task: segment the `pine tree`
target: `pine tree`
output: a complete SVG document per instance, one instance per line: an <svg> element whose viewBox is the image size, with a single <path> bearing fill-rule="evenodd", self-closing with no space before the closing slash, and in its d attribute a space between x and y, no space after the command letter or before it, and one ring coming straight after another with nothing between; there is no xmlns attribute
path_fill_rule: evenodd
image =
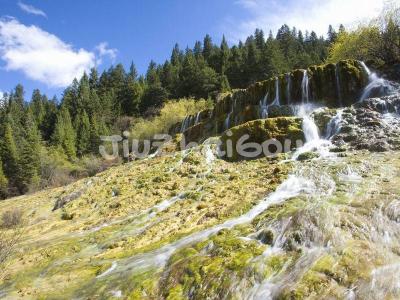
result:
<svg viewBox="0 0 400 300"><path fill-rule="evenodd" d="M265 42L264 33L262 30L258 29L256 29L255 32L255 40L257 48L261 51L263 50L265 46Z"/></svg>
<svg viewBox="0 0 400 300"><path fill-rule="evenodd" d="M45 109L43 101L45 96L41 95L39 90L35 89L33 92L30 106L32 109L35 120L37 125L39 126L43 122L45 115Z"/></svg>
<svg viewBox="0 0 400 300"><path fill-rule="evenodd" d="M222 75L224 75L228 66L228 62L230 54L230 50L226 40L225 37L226 36L223 36L220 48L220 68L219 73Z"/></svg>
<svg viewBox="0 0 400 300"><path fill-rule="evenodd" d="M178 44L176 43L173 49L171 56L171 64L175 66L176 66L180 65L182 61L183 55L180 49Z"/></svg>
<svg viewBox="0 0 400 300"><path fill-rule="evenodd" d="M333 29L332 25L329 25L328 32L328 43L330 43L331 44L335 42L337 38L337 34L335 30Z"/></svg>
<svg viewBox="0 0 400 300"><path fill-rule="evenodd" d="M203 44L203 56L208 63L209 61L213 51L213 45L211 37L207 34L204 39Z"/></svg>
<svg viewBox="0 0 400 300"><path fill-rule="evenodd" d="M76 135L72 123L70 115L68 111L65 107L62 107L60 111L58 112L57 119L54 132L52 138L53 144L61 148L70 159L76 158Z"/></svg>
<svg viewBox="0 0 400 300"><path fill-rule="evenodd" d="M3 162L3 169L6 176L10 182L10 185L15 188L18 184L19 168L18 162L19 158L17 147L15 142L13 128L12 130L10 116L8 116L6 121L4 125L4 135L1 141L1 155Z"/></svg>
<svg viewBox="0 0 400 300"><path fill-rule="evenodd" d="M77 109L77 113L78 113L83 110L87 110L90 109L91 104L90 93L90 87L89 80L88 76L84 73L79 83L78 94Z"/></svg>
<svg viewBox="0 0 400 300"><path fill-rule="evenodd" d="M34 120L32 112L28 110L25 121L25 138L22 144L20 157L18 162L19 166L18 183L18 188L21 193L26 193L31 186L37 186L40 181L40 135Z"/></svg>
<svg viewBox="0 0 400 300"><path fill-rule="evenodd" d="M132 116L138 114L141 97L143 93L143 91L140 85L133 77L129 76L128 76L124 90L125 95L124 93L123 111L126 115L130 115Z"/></svg>
<svg viewBox="0 0 400 300"><path fill-rule="evenodd" d="M90 71L89 80L89 85L91 90L96 89L97 89L99 84L99 80L98 73L96 68L92 68Z"/></svg>
<svg viewBox="0 0 400 300"><path fill-rule="evenodd" d="M196 58L197 59L201 58L203 56L202 53L202 45L200 41L196 41L193 51Z"/></svg>
<svg viewBox="0 0 400 300"><path fill-rule="evenodd" d="M136 68L133 62L132 61L130 66L129 73L129 77L134 80L136 80L138 75Z"/></svg>
<svg viewBox="0 0 400 300"><path fill-rule="evenodd" d="M82 156L84 154L88 153L90 149L90 123L89 118L85 110L82 111L84 112L80 112L78 118L76 127L77 131L77 151L78 155Z"/></svg>
<svg viewBox="0 0 400 300"><path fill-rule="evenodd" d="M47 100L47 98L44 98L45 102L44 100L45 115L42 122L39 125L39 129L40 129L43 140L48 141L50 140L52 134L53 134L56 121L58 108L57 107L57 98L55 97L51 100Z"/></svg>

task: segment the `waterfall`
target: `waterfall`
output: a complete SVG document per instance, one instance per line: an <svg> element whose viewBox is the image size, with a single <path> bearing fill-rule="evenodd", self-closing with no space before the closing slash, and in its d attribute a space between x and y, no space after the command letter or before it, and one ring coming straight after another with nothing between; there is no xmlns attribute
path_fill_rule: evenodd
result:
<svg viewBox="0 0 400 300"><path fill-rule="evenodd" d="M234 115L235 107L236 109L237 99L235 98L232 104L231 109L231 110L228 114L226 118L224 123L225 129L226 130L230 128L230 118L233 113ZM235 119L234 126L236 125L236 117Z"/></svg>
<svg viewBox="0 0 400 300"><path fill-rule="evenodd" d="M202 112L198 112L196 116L195 123L196 126L199 122L200 116L200 114Z"/></svg>
<svg viewBox="0 0 400 300"><path fill-rule="evenodd" d="M233 112L229 112L225 120L224 124L225 130L228 130L230 126L230 117L232 113Z"/></svg>
<svg viewBox="0 0 400 300"><path fill-rule="evenodd" d="M260 117L263 119L267 118L268 114L268 106L267 102L269 94L268 91L260 102L259 107L260 105Z"/></svg>
<svg viewBox="0 0 400 300"><path fill-rule="evenodd" d="M326 131L325 138L328 139L339 132L341 128L341 123L343 120L342 114L343 112L342 110L338 110L336 115L331 119L327 125L327 129Z"/></svg>
<svg viewBox="0 0 400 300"><path fill-rule="evenodd" d="M340 76L338 68L338 64L336 64L335 67L336 86L338 99L339 101L339 106L342 107L343 105L341 89L340 80Z"/></svg>
<svg viewBox="0 0 400 300"><path fill-rule="evenodd" d="M181 124L181 127L180 132L183 133L186 129L187 124L186 126L189 117L187 115Z"/></svg>
<svg viewBox="0 0 400 300"><path fill-rule="evenodd" d="M280 102L279 85L279 77L277 77L276 80L275 85L275 89L276 95L274 100L272 104L270 105L275 105L280 106Z"/></svg>
<svg viewBox="0 0 400 300"><path fill-rule="evenodd" d="M378 77L376 73L372 72L371 71L364 62L361 61L360 63L366 73L367 73L369 82L367 86L364 89L359 101L363 101L373 95L373 92L378 95L381 96L387 95L393 93L395 90L395 88L391 82L382 78Z"/></svg>
<svg viewBox="0 0 400 300"><path fill-rule="evenodd" d="M319 137L318 128L315 123L313 119L310 117L310 113L307 112L307 107L303 105L299 107L299 108L296 115L302 118L303 118L302 128L305 136L306 142L312 142L320 139Z"/></svg>
<svg viewBox="0 0 400 300"><path fill-rule="evenodd" d="M287 79L287 104L290 105L291 99L291 75L289 72L286 77Z"/></svg>
<svg viewBox="0 0 400 300"><path fill-rule="evenodd" d="M300 155L307 152L314 151L318 152L319 156L324 157L328 157L333 155L328 151L331 144L328 140L320 138L318 128L313 119L311 115L313 111L313 106L309 104L304 105L300 105L297 109L296 115L303 119L302 126L306 142L302 147L296 150L292 157L292 160L297 160Z"/></svg>
<svg viewBox="0 0 400 300"><path fill-rule="evenodd" d="M303 78L301 86L302 88L302 103L308 103L309 101L309 79L307 70L303 70Z"/></svg>

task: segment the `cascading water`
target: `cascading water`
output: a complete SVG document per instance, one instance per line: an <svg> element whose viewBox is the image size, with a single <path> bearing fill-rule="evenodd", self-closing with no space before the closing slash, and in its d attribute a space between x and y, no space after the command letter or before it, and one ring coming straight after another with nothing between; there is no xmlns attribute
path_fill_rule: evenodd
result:
<svg viewBox="0 0 400 300"><path fill-rule="evenodd" d="M320 157L328 157L332 155L329 151L329 147L332 145L329 140L323 139L320 138L318 128L311 116L314 108L312 104L305 104L295 108L297 116L303 119L302 126L305 138L306 143L300 148L296 150L292 157L292 160L297 160L301 154L308 152L314 151L318 152Z"/></svg>
<svg viewBox="0 0 400 300"><path fill-rule="evenodd" d="M202 112L198 112L196 116L195 123L196 126L199 122L200 118L200 113Z"/></svg>
<svg viewBox="0 0 400 300"><path fill-rule="evenodd" d="M275 83L275 91L276 95L274 100L272 104L270 105L275 105L280 106L280 101L279 84L279 77L277 77Z"/></svg>
<svg viewBox="0 0 400 300"><path fill-rule="evenodd" d="M287 104L290 105L291 101L291 75L289 72L286 76L287 84L287 92L286 90L287 96Z"/></svg>
<svg viewBox="0 0 400 300"><path fill-rule="evenodd" d="M396 90L393 84L389 81L382 78L378 77L376 73L372 72L371 71L366 65L364 62L360 62L361 65L365 71L367 73L369 82L368 84L364 89L359 101L363 101L368 98L372 96L382 96L392 94Z"/></svg>
<svg viewBox="0 0 400 300"><path fill-rule="evenodd" d="M232 112L229 112L225 120L224 124L225 130L229 129L230 125L230 119Z"/></svg>
<svg viewBox="0 0 400 300"><path fill-rule="evenodd" d="M338 100L339 102L339 106L342 107L343 105L341 89L340 80L340 76L338 66L338 64L336 64L335 67L336 86Z"/></svg>
<svg viewBox="0 0 400 300"><path fill-rule="evenodd" d="M268 91L260 102L259 107L260 105L260 117L263 119L267 118L268 114L268 106L267 102L269 94Z"/></svg>
<svg viewBox="0 0 400 300"><path fill-rule="evenodd" d="M164 266L172 254L177 250L196 242L202 241L210 236L215 234L224 229L230 229L238 225L248 223L271 206L295 197L301 194L312 194L315 190L314 182L299 176L292 174L273 192L246 213L234 219L229 220L221 224L190 235L179 240L171 244L166 245L152 252L139 255L128 259L123 263L119 264L119 268L113 273L124 272L131 270L139 271L149 268L160 268ZM304 152L303 148L309 149L308 143L313 143L318 146L315 142L320 140L317 127L306 111L305 107L301 105L298 115L304 117L303 126L307 143L297 151Z"/></svg>
<svg viewBox="0 0 400 300"><path fill-rule="evenodd" d="M138 271L150 268L160 268L164 266L175 251L189 245L203 240L215 234L224 229L230 229L238 225L248 223L271 206L272 205L278 204L295 197L303 193L310 194L314 192L314 186L313 182L303 178L294 175L290 175L276 190L251 209L251 210L237 218L229 220L221 224L199 232L192 234L177 241L171 244L166 245L152 252L147 253L135 256L120 264L118 264L118 268L106 274L110 275L114 273L124 272L132 270Z"/></svg>
<svg viewBox="0 0 400 300"><path fill-rule="evenodd" d="M235 98L233 104L232 102L231 110L228 114L226 118L224 123L225 129L226 130L230 128L230 120L231 116L234 112L236 107L236 100ZM236 125L236 124L237 123L233 124Z"/></svg>
<svg viewBox="0 0 400 300"><path fill-rule="evenodd" d="M301 86L302 88L302 103L308 103L309 101L309 78L307 70L303 70L303 77Z"/></svg>
<svg viewBox="0 0 400 300"><path fill-rule="evenodd" d="M180 133L182 133L186 130L186 126L188 118L188 116L186 116L181 125Z"/></svg>

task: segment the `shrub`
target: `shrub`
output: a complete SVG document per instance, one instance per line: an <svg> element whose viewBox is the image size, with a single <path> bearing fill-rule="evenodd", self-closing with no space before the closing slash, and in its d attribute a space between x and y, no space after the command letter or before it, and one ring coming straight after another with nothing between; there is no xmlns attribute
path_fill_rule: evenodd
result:
<svg viewBox="0 0 400 300"><path fill-rule="evenodd" d="M134 125L131 133L131 137L137 139L148 139L152 138L155 134L159 134L168 133L169 128L173 125L181 121L188 115L192 115L202 110L207 109L212 107L212 102L209 100L179 99L181 100L172 100L165 103L160 112L158 116L148 120L142 119L138 119Z"/></svg>
<svg viewBox="0 0 400 300"><path fill-rule="evenodd" d="M22 224L22 212L21 210L16 208L17 209L14 209L3 212L2 217L2 227L5 228L13 228L18 226Z"/></svg>
<svg viewBox="0 0 400 300"><path fill-rule="evenodd" d="M68 157L64 154L62 150L54 147L46 148L43 147L40 155L41 167L41 187L44 188L51 186L58 186L65 185L69 183L73 180L70 175L76 167L68 159Z"/></svg>

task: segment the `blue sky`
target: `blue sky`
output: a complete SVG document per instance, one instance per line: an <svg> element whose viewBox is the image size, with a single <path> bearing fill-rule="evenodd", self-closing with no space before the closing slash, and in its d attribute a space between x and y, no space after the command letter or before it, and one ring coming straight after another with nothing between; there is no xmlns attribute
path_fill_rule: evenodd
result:
<svg viewBox="0 0 400 300"><path fill-rule="evenodd" d="M140 73L144 73L150 60L162 62L169 57L172 48L177 41L182 48L193 45L196 40L202 40L206 33L210 34L215 42L219 43L224 33L232 44L249 35L258 27L267 32L271 29L275 32L283 23L303 29L315 30L320 35L325 34L328 24L337 26L341 23L351 26L360 21L376 16L382 7L384 0L327 0L323 2L316 0L206 0L198 1L176 0L161 1L149 0L64 0L50 1L26 0L20 1L0 0L0 93L9 91L18 83L22 83L26 89L26 98L30 99L33 88L38 88L50 96L59 95L64 88L75 76L79 76L86 70L95 65L101 70L121 61L127 68L133 60Z"/></svg>

